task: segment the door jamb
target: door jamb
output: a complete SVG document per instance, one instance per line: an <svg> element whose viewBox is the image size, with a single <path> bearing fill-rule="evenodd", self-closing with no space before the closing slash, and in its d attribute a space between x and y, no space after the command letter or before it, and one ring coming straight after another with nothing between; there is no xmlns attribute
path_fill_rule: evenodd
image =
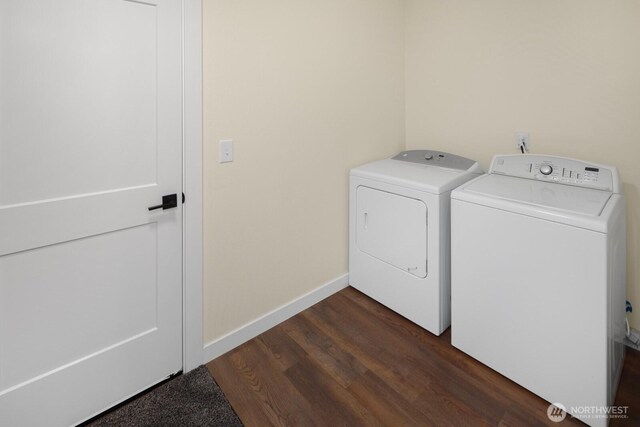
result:
<svg viewBox="0 0 640 427"><path fill-rule="evenodd" d="M183 207L183 373L199 367L203 361L203 244L202 143L202 0L182 0L183 16L183 71L182 75L183 85L183 190L187 199Z"/></svg>

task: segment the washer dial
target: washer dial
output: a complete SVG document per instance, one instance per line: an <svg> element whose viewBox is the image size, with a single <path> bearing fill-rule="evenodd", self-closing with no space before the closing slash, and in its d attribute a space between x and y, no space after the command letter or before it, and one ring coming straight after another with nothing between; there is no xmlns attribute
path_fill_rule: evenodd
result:
<svg viewBox="0 0 640 427"><path fill-rule="evenodd" d="M544 175L550 175L553 171L553 169L551 165L545 164L541 166L540 167L540 173L542 173Z"/></svg>

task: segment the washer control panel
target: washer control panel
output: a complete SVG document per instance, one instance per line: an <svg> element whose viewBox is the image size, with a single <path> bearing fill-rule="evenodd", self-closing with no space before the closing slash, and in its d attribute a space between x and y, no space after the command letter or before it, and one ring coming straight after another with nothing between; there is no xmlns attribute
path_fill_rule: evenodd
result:
<svg viewBox="0 0 640 427"><path fill-rule="evenodd" d="M552 156L526 154L522 155L498 155L494 157L489 173L499 174L531 179L610 191L620 193L620 186L618 173L615 167L586 162L574 159Z"/></svg>

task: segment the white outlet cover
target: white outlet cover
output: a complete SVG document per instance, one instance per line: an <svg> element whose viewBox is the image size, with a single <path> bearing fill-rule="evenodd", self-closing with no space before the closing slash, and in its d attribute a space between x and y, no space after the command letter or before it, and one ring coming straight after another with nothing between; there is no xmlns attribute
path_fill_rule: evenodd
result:
<svg viewBox="0 0 640 427"><path fill-rule="evenodd" d="M517 132L516 137L516 148L519 152L520 150L520 145L521 141L524 141L525 147L525 151L529 151L531 150L531 146L528 132Z"/></svg>
<svg viewBox="0 0 640 427"><path fill-rule="evenodd" d="M233 140L229 139L225 140L219 140L219 163L225 163L233 161Z"/></svg>

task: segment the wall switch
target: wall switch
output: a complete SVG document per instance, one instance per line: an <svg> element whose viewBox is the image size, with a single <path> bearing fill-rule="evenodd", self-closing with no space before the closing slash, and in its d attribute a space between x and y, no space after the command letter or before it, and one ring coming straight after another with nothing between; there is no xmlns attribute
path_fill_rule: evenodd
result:
<svg viewBox="0 0 640 427"><path fill-rule="evenodd" d="M527 132L517 132L517 134L516 147L518 151L522 153L526 153L530 151L530 146L529 133Z"/></svg>
<svg viewBox="0 0 640 427"><path fill-rule="evenodd" d="M219 140L219 163L233 162L233 140Z"/></svg>

